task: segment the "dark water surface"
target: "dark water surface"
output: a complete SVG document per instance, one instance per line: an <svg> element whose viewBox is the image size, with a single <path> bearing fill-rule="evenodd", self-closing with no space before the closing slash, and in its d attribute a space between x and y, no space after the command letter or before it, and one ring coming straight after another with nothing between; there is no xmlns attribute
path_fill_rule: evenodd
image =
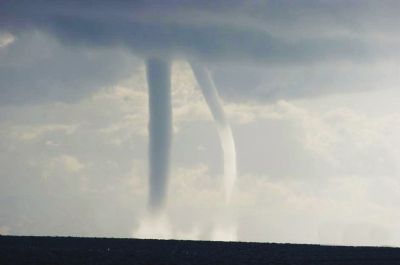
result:
<svg viewBox="0 0 400 265"><path fill-rule="evenodd" d="M289 264L293 265L334 264L369 265L393 264L400 265L400 248L376 247L354 247L332 246L285 244L225 242L163 240L150 240L128 239L56 237L38 237L0 236L0 265L19 264L63 265L92 264L100 265L105 264L143 264L150 265L173 264L200 264L204 265L219 264L227 264L231 265L238 264Z"/></svg>

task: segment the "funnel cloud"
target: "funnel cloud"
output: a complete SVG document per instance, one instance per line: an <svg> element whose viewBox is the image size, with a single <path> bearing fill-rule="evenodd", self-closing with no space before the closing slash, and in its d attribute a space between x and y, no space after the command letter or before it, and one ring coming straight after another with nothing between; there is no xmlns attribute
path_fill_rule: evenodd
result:
<svg viewBox="0 0 400 265"><path fill-rule="evenodd" d="M236 153L235 144L232 131L222 107L221 101L218 92L209 72L202 66L195 63L191 63L192 69L195 76L200 87L214 119L218 132L224 155L224 189L226 202L229 202L231 196L237 173Z"/></svg>
<svg viewBox="0 0 400 265"><path fill-rule="evenodd" d="M171 99L170 76L170 64L167 60L159 59L148 59L146 63L147 69L147 78L149 90L149 177L149 205L152 210L157 210L161 208L165 202L166 192L167 194L166 186L168 181L169 169L170 151L172 131L172 114Z"/></svg>
<svg viewBox="0 0 400 265"><path fill-rule="evenodd" d="M172 132L171 79L170 62L164 59L155 58L146 60L147 79L149 91L149 197L149 206L152 211L157 211L163 208L166 200L170 163L170 155ZM191 67L214 119L218 131L224 158L224 172L223 183L225 196L225 200L228 204L231 196L237 173L236 152L234 140L232 131L222 107L221 101L214 83L209 73L205 67L197 63L191 62Z"/></svg>

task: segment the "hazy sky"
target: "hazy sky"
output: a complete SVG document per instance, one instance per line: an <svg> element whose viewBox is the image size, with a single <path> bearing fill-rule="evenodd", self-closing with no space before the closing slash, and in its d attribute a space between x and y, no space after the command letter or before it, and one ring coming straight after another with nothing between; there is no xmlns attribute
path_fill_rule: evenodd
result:
<svg viewBox="0 0 400 265"><path fill-rule="evenodd" d="M95 1L83 5L76 1L41 1L26 4L19 1L0 2L0 157L0 234L104 236L121 237L164 237L198 239L233 239L247 241L338 244L389 245L400 246L400 211L400 118L399 31L399 1L222 1L217 4L200 4L193 1L160 1L132 4L122 1ZM147 215L148 99L144 60L148 55L172 59L173 140L171 172L166 213L161 220L153 220ZM216 129L187 59L199 60L211 70L232 127L237 146L238 178L229 208L224 205L221 178L223 169L221 149Z"/></svg>

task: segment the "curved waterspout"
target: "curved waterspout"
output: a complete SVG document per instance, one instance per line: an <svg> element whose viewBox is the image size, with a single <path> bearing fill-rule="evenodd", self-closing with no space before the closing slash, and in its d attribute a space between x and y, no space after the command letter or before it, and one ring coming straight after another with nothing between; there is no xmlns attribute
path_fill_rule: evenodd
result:
<svg viewBox="0 0 400 265"><path fill-rule="evenodd" d="M197 63L191 62L191 66L194 74L214 119L218 131L224 158L224 189L226 202L229 202L231 197L237 174L236 149L233 134L229 123L224 112L218 92L208 70L203 66Z"/></svg>

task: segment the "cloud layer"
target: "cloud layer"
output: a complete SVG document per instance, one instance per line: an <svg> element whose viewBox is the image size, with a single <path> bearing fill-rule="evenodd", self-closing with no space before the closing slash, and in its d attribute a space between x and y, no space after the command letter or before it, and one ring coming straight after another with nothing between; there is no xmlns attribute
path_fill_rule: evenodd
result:
<svg viewBox="0 0 400 265"><path fill-rule="evenodd" d="M135 57L157 56L175 58L195 58L208 64L211 68L222 96L234 101L253 100L269 101L278 99L304 97L392 87L398 80L396 61L400 58L396 48L399 43L397 26L398 16L393 11L400 5L395 1L370 1L366 4L342 2L308 1L299 4L288 1L255 1L248 3L229 1L208 4L191 1L174 1L166 5L160 0L149 3L130 3L123 1L112 2L102 1L94 5L77 1L60 2L42 1L31 3L20 1L3 1L0 8L1 26L0 31L7 33L3 38L0 50L0 70L2 98L3 102L23 102L36 101L40 98L54 100L67 100L76 99L86 95L97 87L109 85L127 76L137 68ZM16 39L11 47L10 39Z"/></svg>

